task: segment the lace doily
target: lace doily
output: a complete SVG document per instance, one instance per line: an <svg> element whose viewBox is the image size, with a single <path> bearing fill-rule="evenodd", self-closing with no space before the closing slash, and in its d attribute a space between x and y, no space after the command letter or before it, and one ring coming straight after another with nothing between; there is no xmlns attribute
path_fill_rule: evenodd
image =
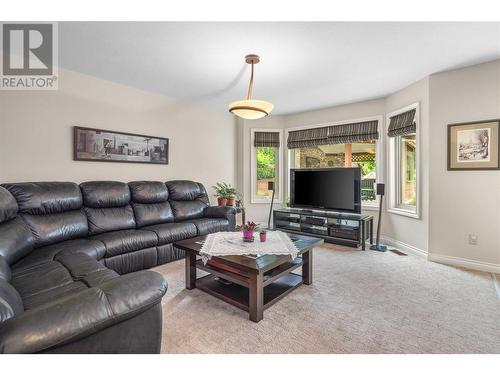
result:
<svg viewBox="0 0 500 375"><path fill-rule="evenodd" d="M200 251L200 255L205 264L213 256L240 255L290 255L292 259L297 258L298 250L287 234L279 231L271 231L266 234L267 238L265 242L259 242L259 233L256 233L254 242L244 242L242 232L220 232L207 235L204 243Z"/></svg>

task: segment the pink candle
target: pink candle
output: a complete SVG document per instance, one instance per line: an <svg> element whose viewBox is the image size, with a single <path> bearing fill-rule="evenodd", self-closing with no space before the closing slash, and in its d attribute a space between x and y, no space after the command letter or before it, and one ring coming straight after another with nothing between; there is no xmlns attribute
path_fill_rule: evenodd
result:
<svg viewBox="0 0 500 375"><path fill-rule="evenodd" d="M266 232L261 232L260 235L260 240L261 242L265 242L266 240Z"/></svg>

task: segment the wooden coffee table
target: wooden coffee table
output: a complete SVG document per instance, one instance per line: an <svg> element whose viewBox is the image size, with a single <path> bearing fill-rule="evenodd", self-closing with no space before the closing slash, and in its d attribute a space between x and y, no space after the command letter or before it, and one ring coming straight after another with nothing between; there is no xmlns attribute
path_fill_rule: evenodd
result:
<svg viewBox="0 0 500 375"><path fill-rule="evenodd" d="M289 255L265 255L257 258L244 256L230 256L212 257L210 264L204 265L201 259L197 258L202 245L200 242L205 240L206 235L176 242L174 246L185 251L185 266L186 288L190 290L197 288L239 308L249 312L249 319L257 323L263 319L263 311L275 303L302 284L308 285L312 283L312 253L314 247L323 244L324 240L303 235L289 234L299 250L299 256L292 260ZM197 279L197 269L205 271L209 274ZM291 272L302 267L302 275ZM223 278L226 282L219 280Z"/></svg>

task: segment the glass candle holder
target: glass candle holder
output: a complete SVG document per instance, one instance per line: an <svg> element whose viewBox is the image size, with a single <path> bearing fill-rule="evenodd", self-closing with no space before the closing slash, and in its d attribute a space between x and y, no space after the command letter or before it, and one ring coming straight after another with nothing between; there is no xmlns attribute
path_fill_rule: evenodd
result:
<svg viewBox="0 0 500 375"><path fill-rule="evenodd" d="M253 242L254 240L254 231L248 230L244 230L243 233L243 240L246 242Z"/></svg>
<svg viewBox="0 0 500 375"><path fill-rule="evenodd" d="M260 235L260 242L264 242L266 241L266 237L267 233L265 232L260 232L259 237Z"/></svg>

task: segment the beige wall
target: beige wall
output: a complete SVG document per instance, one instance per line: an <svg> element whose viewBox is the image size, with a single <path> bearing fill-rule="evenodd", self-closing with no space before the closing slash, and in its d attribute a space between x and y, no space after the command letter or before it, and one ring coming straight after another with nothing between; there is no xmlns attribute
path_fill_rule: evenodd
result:
<svg viewBox="0 0 500 375"><path fill-rule="evenodd" d="M495 264L500 269L500 171L447 171L447 124L500 118L500 59L492 62L430 76L430 125L429 146L430 198L430 236L429 247L431 251L431 259L451 261L456 257L474 262ZM478 234L478 245L468 245L468 234Z"/></svg>
<svg viewBox="0 0 500 375"><path fill-rule="evenodd" d="M235 128L233 116L227 114L215 113L205 109L176 101L172 99L70 71L60 70L59 90L42 92L0 91L0 182L56 180L80 181L105 179L126 181L146 179L151 180L191 179L204 183L208 190L216 181L235 182ZM124 163L72 161L73 148L72 129L76 125L166 137L170 140L169 166Z"/></svg>
<svg viewBox="0 0 500 375"><path fill-rule="evenodd" d="M373 116L378 115L383 115L385 110L385 103L384 99L377 99L368 101L361 102L323 109L312 111L298 113L285 116L285 127L288 128L327 123L338 121L348 120Z"/></svg>

